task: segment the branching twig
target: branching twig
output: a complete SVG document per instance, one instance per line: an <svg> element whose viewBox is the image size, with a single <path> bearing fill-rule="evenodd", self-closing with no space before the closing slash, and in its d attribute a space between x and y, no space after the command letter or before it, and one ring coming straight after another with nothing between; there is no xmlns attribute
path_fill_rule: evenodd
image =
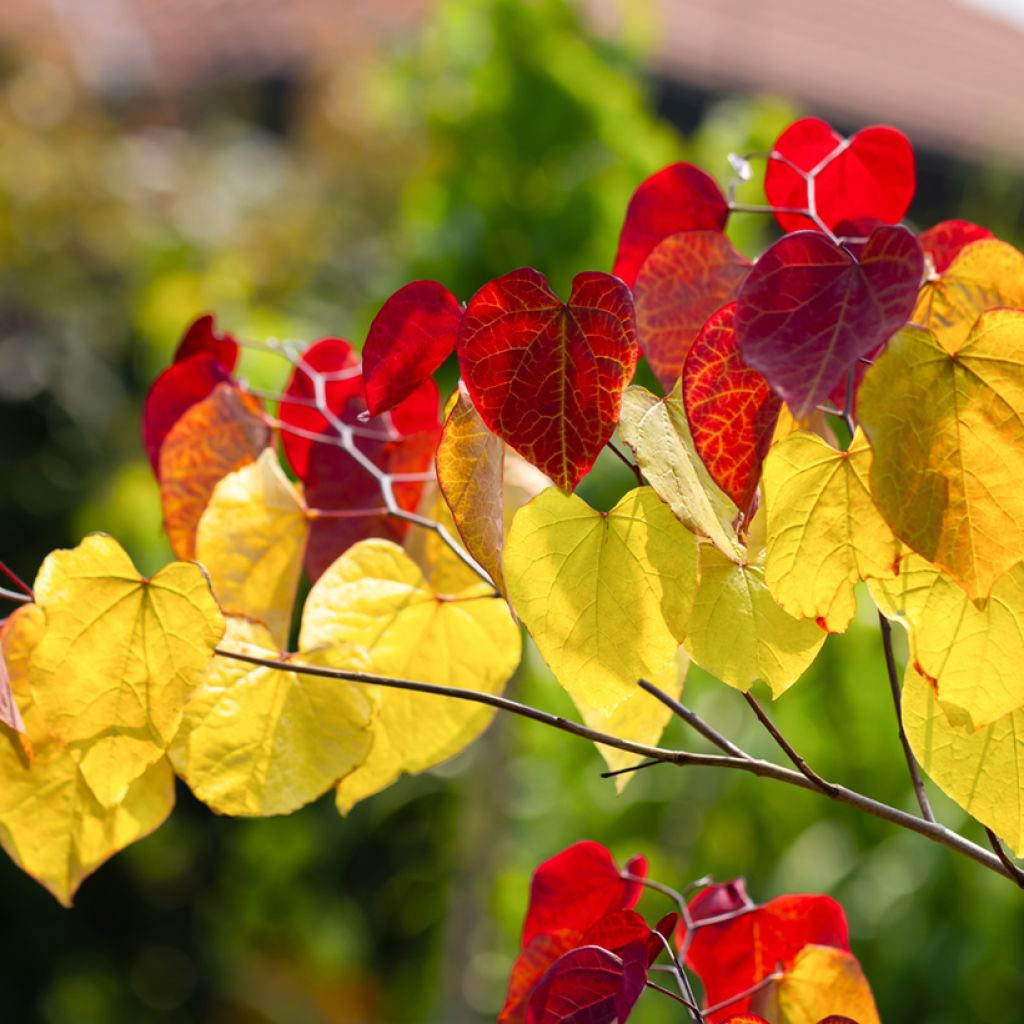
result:
<svg viewBox="0 0 1024 1024"><path fill-rule="evenodd" d="M645 679L640 679L637 685L671 709L674 713L715 746L730 756L749 759L750 755L717 731L694 712L678 701Z"/></svg>
<svg viewBox="0 0 1024 1024"><path fill-rule="evenodd" d="M985 831L991 845L994 851L1011 874L1013 879L1020 888L1024 890L1024 870L1006 853L1001 842L992 829L986 826Z"/></svg>
<svg viewBox="0 0 1024 1024"><path fill-rule="evenodd" d="M918 766L904 729L902 718L899 676L893 649L891 626L887 618L879 611L878 616L881 629L887 673L897 720L899 735L909 773L922 814L927 821L936 822Z"/></svg>
<svg viewBox="0 0 1024 1024"><path fill-rule="evenodd" d="M310 666L290 660L258 657L218 648L216 653L224 657L284 671L430 694L483 704L521 716L585 739L654 760L690 767L729 768L785 783L801 789L822 793L818 786L800 772L747 755L732 756L672 750L627 740L594 730L567 719L497 695L418 681L374 675L370 673ZM837 784L832 792L824 794L834 801L857 809L925 837L975 861L1002 876L1015 880L1014 875L998 856L938 823L921 818Z"/></svg>

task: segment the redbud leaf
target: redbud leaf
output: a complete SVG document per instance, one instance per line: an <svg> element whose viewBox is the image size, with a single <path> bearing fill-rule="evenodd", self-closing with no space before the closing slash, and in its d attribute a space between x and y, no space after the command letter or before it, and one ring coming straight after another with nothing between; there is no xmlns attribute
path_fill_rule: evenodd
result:
<svg viewBox="0 0 1024 1024"><path fill-rule="evenodd" d="M400 289L385 302L373 321L362 351L363 377L367 405L372 416L391 409L408 396L441 365L454 348L462 309L458 300L437 281L414 281Z"/></svg>
<svg viewBox="0 0 1024 1024"><path fill-rule="evenodd" d="M703 326L687 356L682 375L682 395L694 445L713 480L748 517L756 494L763 461L770 445L782 403L762 374L745 363L739 353L735 329L735 303L731 303L713 314Z"/></svg>
<svg viewBox="0 0 1024 1024"><path fill-rule="evenodd" d="M882 226L871 234L859 261L822 234L803 231L783 237L761 256L740 289L734 324L743 361L761 372L798 418L804 418L829 396L848 370L906 323L914 308L923 267L923 256L915 237L903 227Z"/></svg>
<svg viewBox="0 0 1024 1024"><path fill-rule="evenodd" d="M687 353L708 317L735 297L751 263L718 231L679 232L664 239L651 251L640 270L633 288L636 310L638 339L643 353L665 391L669 392L681 372Z"/></svg>
<svg viewBox="0 0 1024 1024"><path fill-rule="evenodd" d="M589 469L612 434L619 415L622 391L632 376L638 355L633 304L628 288L610 275L590 271L574 278L569 304L562 304L541 273L525 267L500 277L481 288L471 299L461 322L458 340L459 359L465 384L479 413L489 428L565 490L572 490Z"/></svg>
<svg viewBox="0 0 1024 1024"><path fill-rule="evenodd" d="M177 363L199 354L211 355L229 373L233 372L238 361L239 347L233 335L227 332L220 332L215 329L215 318L209 313L196 319L186 331L175 353L173 362Z"/></svg>
<svg viewBox="0 0 1024 1024"><path fill-rule="evenodd" d="M963 248L972 242L994 237L993 233L988 229L964 220L954 219L941 222L919 234L918 239L926 256L930 257L936 273L943 274Z"/></svg>
<svg viewBox="0 0 1024 1024"><path fill-rule="evenodd" d="M143 409L142 428L143 443L155 475L159 476L159 453L165 438L180 418L191 406L207 397L219 384L232 381L231 375L212 354L199 354L173 364L157 377L147 395Z"/></svg>
<svg viewBox="0 0 1024 1024"><path fill-rule="evenodd" d="M666 167L645 180L637 189L630 201L621 233L613 273L631 287L651 251L665 238L683 231L723 231L729 214L727 202L718 184L706 172L688 163L679 162Z"/></svg>
<svg viewBox="0 0 1024 1024"><path fill-rule="evenodd" d="M817 118L805 118L794 123L781 134L772 150L784 159L771 159L766 170L765 192L772 207L808 209L809 201L807 180L798 172L812 173L831 153L836 155L814 175L814 209L827 228L834 229L842 222L872 218L887 224L895 224L904 216L915 191L914 155L910 143L902 133L888 126L875 126L863 129L850 138L848 143L825 122ZM818 228L813 220L799 213L776 212L776 219L786 232Z"/></svg>

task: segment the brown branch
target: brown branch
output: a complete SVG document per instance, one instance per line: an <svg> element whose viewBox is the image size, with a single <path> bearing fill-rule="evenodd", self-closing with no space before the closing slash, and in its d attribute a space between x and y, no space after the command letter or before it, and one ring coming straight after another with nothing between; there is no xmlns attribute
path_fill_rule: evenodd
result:
<svg viewBox="0 0 1024 1024"><path fill-rule="evenodd" d="M904 729L902 718L899 673L896 665L892 642L892 630L888 620L879 610L878 615L881 630L888 678L897 720L899 736L915 794L923 816L928 822L935 822L936 818L930 804L918 766Z"/></svg>
<svg viewBox="0 0 1024 1024"><path fill-rule="evenodd" d="M991 846L1001 861L1011 874L1013 879L1020 888L1024 890L1024 870L1006 853L1001 842L992 829L986 826L985 831Z"/></svg>
<svg viewBox="0 0 1024 1024"><path fill-rule="evenodd" d="M694 712L678 701L645 679L640 679L637 684L644 690L668 707L679 717L715 746L731 757L750 759L750 755L737 746L707 723Z"/></svg>
<svg viewBox="0 0 1024 1024"><path fill-rule="evenodd" d="M600 732L548 712L493 694L412 680L375 675L370 673L306 665L290 660L259 657L219 648L215 651L220 656L260 666L307 675L430 694L473 702L503 710L585 739L654 760L688 767L730 768L760 777L773 779L812 792L822 793L818 786L798 771L746 755L740 757L673 750L627 740ZM833 792L823 794L836 802L850 806L918 834L965 856L1009 879L1015 880L1014 875L998 856L938 823L908 813L836 783Z"/></svg>

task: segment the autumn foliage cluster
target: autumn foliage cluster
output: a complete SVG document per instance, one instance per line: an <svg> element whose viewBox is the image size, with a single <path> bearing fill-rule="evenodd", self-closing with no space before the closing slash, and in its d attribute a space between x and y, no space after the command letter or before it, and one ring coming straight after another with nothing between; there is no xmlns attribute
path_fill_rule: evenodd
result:
<svg viewBox="0 0 1024 1024"><path fill-rule="evenodd" d="M9 572L0 598L20 605L4 622L0 670L0 840L13 859L67 904L82 880L113 853L156 828L172 810L175 775L218 814L285 815L334 788L339 811L460 751L485 729L494 711L475 697L500 694L519 662L524 626L590 731L625 745L598 744L612 771L634 768L670 720L691 661L744 693L759 679L778 697L800 678L829 636L849 627L862 580L882 615L907 629L910 650L900 705L910 760L1020 856L1024 848L1018 738L1024 722L1024 256L977 225L951 220L917 234L901 224L915 190L913 151L898 130L873 126L846 140L819 119L790 125L768 155L732 158L736 175L726 192L699 167L675 163L640 184L627 209L613 272L579 273L565 302L536 269L514 269L464 301L433 280L409 283L382 306L359 353L344 339L261 342L289 365L280 392L261 392L236 371L244 345L205 316L194 322L146 399L142 435L161 492L166 530L178 561L143 579L114 539L96 534L46 559L31 587ZM584 844L561 856L591 858L562 883L558 857L538 873L503 1021L624 1021L659 957L676 946L676 978L699 977L709 1022L757 1011L770 1021L815 1023L833 1013L873 1021L873 1003L857 989L842 1006L804 996L825 977L853 977L842 912L823 897L784 897L757 909L738 883L706 888L651 929L633 910L643 882L642 864L618 872L606 854ZM606 446L628 463L638 483L604 513L573 493ZM731 217L773 214L783 235L751 263L725 234ZM454 352L461 377L455 393L442 397L433 377ZM736 199L762 165L767 207ZM665 393L630 384L642 355ZM606 1008L582 1014L580 991ZM417 682L454 692L418 693Z"/></svg>

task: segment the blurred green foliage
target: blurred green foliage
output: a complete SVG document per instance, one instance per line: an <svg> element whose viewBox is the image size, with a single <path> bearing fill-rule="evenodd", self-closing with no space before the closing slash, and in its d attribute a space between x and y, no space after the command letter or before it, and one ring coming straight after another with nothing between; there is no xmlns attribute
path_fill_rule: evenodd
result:
<svg viewBox="0 0 1024 1024"><path fill-rule="evenodd" d="M54 64L8 59L0 81L0 394L3 557L30 578L46 552L97 528L116 534L147 572L166 560L157 495L137 437L141 397L193 315L215 309L223 325L246 338L346 336L358 343L382 298L413 277L438 277L465 299L486 280L524 263L541 268L563 293L575 272L610 266L625 205L640 179L673 159L690 158L725 179L727 151L764 151L793 113L782 102L744 98L716 103L689 140L652 115L638 50L590 38L564 0L448 0L416 37L345 61L330 75L295 92L285 138L260 127L252 93L215 89L170 125L140 105L114 111L94 104ZM420 1024L475 1024L495 1018L515 951L532 868L583 836L607 842L619 856L647 853L653 877L680 886L711 871L721 879L744 873L758 899L789 891L828 891L845 904L855 945L887 1022L1001 1018L1024 1001L1019 893L990 873L883 823L756 779L659 767L638 773L621 798L599 775L602 765L591 746L530 723L500 719L470 751L432 773L403 781L339 819L329 799L284 820L236 821L215 818L182 790L173 820L88 880L70 914L5 860L0 865L3 941L0 1019L57 1024ZM822 773L900 805L911 806L873 618L866 609L847 636L830 638L812 672L771 710L794 743ZM728 734L758 753L775 756L738 694L694 670L686 700ZM532 649L511 688L520 698L566 715L573 710ZM629 482L621 465L603 457L582 493L606 508ZM679 1021L678 1006L649 994L635 1013L638 1024ZM732 231L742 248L755 253L770 228L761 218L736 218ZM279 387L283 365L248 357L244 372L263 387ZM980 838L961 812L938 796L942 819ZM664 742L689 746L695 741L674 723Z"/></svg>

